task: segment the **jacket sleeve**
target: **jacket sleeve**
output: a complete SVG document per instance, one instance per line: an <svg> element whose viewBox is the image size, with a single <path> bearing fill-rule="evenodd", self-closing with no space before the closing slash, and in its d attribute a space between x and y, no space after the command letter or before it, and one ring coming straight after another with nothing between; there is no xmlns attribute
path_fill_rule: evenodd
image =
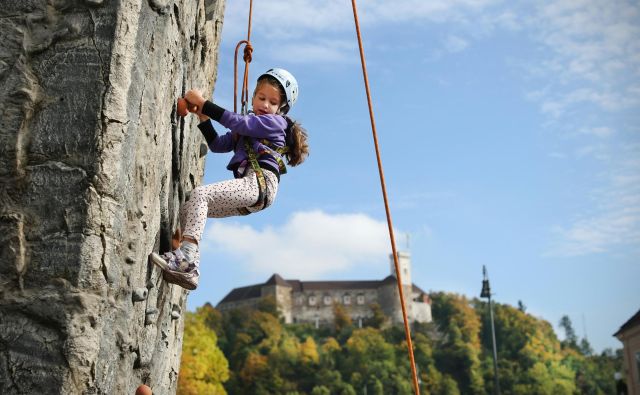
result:
<svg viewBox="0 0 640 395"><path fill-rule="evenodd" d="M197 125L197 126L205 138L209 147L218 137L218 135L213 126L209 120L206 120Z"/></svg>
<svg viewBox="0 0 640 395"><path fill-rule="evenodd" d="M240 115L223 108L210 101L206 101L203 107L202 112L225 127L232 130L238 134L255 138L274 138L282 134L287 127L287 121L280 115L273 114L263 115Z"/></svg>
<svg viewBox="0 0 640 395"><path fill-rule="evenodd" d="M211 151L218 153L229 152L233 150L235 143L234 134L230 132L221 136L216 132L212 125L210 121L205 121L197 125L204 136Z"/></svg>
<svg viewBox="0 0 640 395"><path fill-rule="evenodd" d="M231 131L225 134L220 136L211 144L209 146L212 151L217 153L230 152L234 150L235 144L237 139Z"/></svg>
<svg viewBox="0 0 640 395"><path fill-rule="evenodd" d="M287 127L287 122L282 116L274 114L262 115L241 115L225 110L218 122L228 128L241 135L256 138L263 138L272 139L282 135Z"/></svg>

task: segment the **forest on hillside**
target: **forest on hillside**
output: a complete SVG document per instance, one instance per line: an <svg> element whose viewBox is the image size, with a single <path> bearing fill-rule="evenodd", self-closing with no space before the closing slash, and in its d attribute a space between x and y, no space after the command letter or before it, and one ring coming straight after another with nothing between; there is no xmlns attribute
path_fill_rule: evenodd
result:
<svg viewBox="0 0 640 395"><path fill-rule="evenodd" d="M223 314L208 304L188 313L185 321L184 342L177 394L269 394L298 395L413 394L411 370L403 326L391 326L378 306L372 306L375 315L360 328L352 322L342 305L334 305L336 319L333 327L316 329L309 324L283 324L273 300L265 299L257 309L234 310ZM560 342L549 322L526 313L525 305L520 303L518 308L500 304L494 304L494 318L497 342L499 386L502 394L530 395L617 394L614 373L621 371L622 358L621 351L606 350L600 354L594 354L587 340L577 338L568 317L563 317L560 323L565 332L565 339ZM440 292L431 294L434 322L427 324L415 324L412 329L412 338L421 394L445 395L466 394L490 395L495 392L491 334L488 305L483 301L454 294Z"/></svg>

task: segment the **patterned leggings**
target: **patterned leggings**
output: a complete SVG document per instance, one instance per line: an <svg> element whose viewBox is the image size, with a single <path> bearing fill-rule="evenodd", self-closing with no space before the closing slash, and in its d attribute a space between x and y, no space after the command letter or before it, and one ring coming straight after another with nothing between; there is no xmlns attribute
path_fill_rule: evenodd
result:
<svg viewBox="0 0 640 395"><path fill-rule="evenodd" d="M198 241L201 239L207 218L219 218L240 215L238 208L247 207L252 213L260 210L272 204L276 196L278 188L278 180L276 175L268 170L263 170L267 185L267 205L263 207L252 207L257 201L259 194L259 188L255 172L249 167L244 177L197 187L193 189L188 200L181 209L181 224L184 236L188 236Z"/></svg>

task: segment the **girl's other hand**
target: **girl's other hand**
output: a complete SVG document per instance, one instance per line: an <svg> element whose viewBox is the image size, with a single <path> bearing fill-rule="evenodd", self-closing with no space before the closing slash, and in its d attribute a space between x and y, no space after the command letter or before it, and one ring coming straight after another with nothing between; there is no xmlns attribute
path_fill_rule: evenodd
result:
<svg viewBox="0 0 640 395"><path fill-rule="evenodd" d="M187 101L193 105L197 106L198 110L198 112L200 112L205 102L205 100L202 94L199 90L194 89L190 89L192 90L187 91L184 97Z"/></svg>

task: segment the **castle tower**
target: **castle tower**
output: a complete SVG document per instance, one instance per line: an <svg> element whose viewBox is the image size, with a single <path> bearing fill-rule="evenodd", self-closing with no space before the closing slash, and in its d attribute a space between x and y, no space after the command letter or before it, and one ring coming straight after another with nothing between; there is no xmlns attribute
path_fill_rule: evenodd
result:
<svg viewBox="0 0 640 395"><path fill-rule="evenodd" d="M273 274L261 288L261 297L272 296L276 304L286 323L292 323L292 286L278 274Z"/></svg>
<svg viewBox="0 0 640 395"><path fill-rule="evenodd" d="M400 271L400 275L402 282L403 286L412 286L411 271L411 262L410 257L411 257L409 252L404 252L398 251L398 262ZM395 277L396 277L395 265L393 257L393 253L389 255L390 261L390 274Z"/></svg>
<svg viewBox="0 0 640 395"><path fill-rule="evenodd" d="M402 310L397 285L395 266L393 254L390 254L390 275L383 282L383 286L380 287L380 297L382 309L391 319L395 323L403 323ZM398 251L398 263L407 313L409 320L413 316L412 287L411 270L410 253Z"/></svg>

